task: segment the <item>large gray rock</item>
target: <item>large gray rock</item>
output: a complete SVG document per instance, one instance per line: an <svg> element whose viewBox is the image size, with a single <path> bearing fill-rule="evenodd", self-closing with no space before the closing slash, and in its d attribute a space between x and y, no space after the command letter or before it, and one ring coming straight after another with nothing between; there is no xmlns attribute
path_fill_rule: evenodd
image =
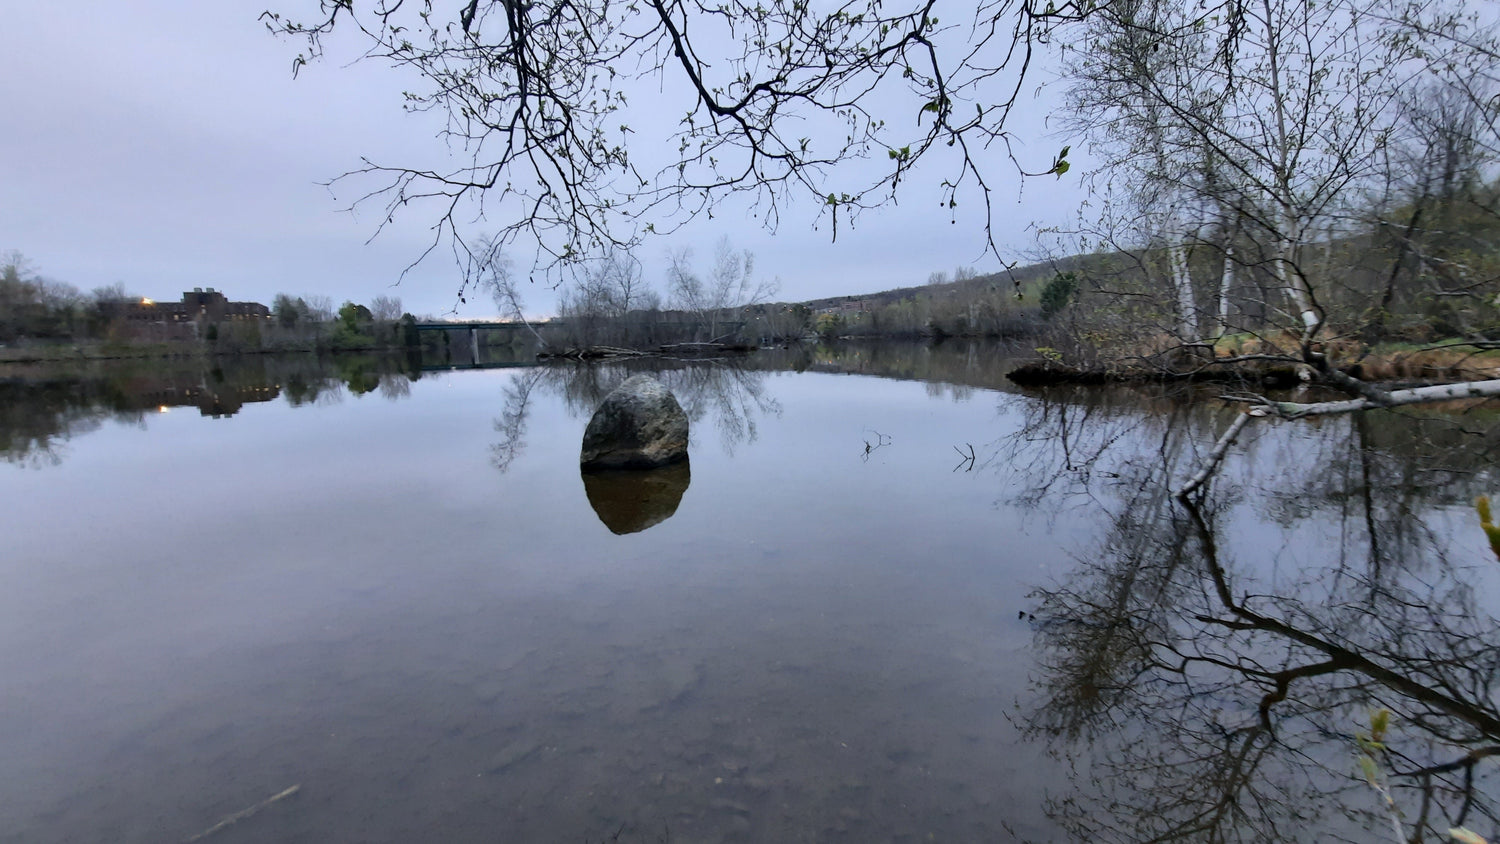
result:
<svg viewBox="0 0 1500 844"><path fill-rule="evenodd" d="M582 470L654 468L685 460L688 455L688 418L675 398L664 385L647 375L638 375L630 378L605 398L588 424L584 435L580 460Z"/></svg>

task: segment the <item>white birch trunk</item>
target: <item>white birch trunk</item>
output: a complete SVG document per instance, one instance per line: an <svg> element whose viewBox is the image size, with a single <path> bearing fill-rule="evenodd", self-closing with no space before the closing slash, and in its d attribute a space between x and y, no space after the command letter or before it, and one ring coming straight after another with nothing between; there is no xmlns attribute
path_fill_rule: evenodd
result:
<svg viewBox="0 0 1500 844"><path fill-rule="evenodd" d="M1229 314L1231 307L1230 295L1236 276L1233 249L1232 243L1224 245L1224 258L1218 295L1218 312L1217 316L1218 324L1216 339L1222 338L1229 330Z"/></svg>
<svg viewBox="0 0 1500 844"><path fill-rule="evenodd" d="M1276 272L1295 310L1302 320L1306 337L1310 339L1315 335L1321 324L1321 316L1314 306L1311 293L1302 277L1291 270L1296 247L1292 240L1284 234L1280 243ZM1289 229L1292 222L1289 218L1284 224Z"/></svg>
<svg viewBox="0 0 1500 844"><path fill-rule="evenodd" d="M1500 396L1500 378L1482 381L1452 383L1392 391L1387 394L1387 401L1383 404L1365 398L1312 403L1278 402L1273 403L1276 410L1285 417L1298 418L1306 416L1338 414L1388 407L1474 398L1488 398Z"/></svg>
<svg viewBox="0 0 1500 844"><path fill-rule="evenodd" d="M1240 414L1221 436L1198 470L1175 494L1180 498L1185 498L1201 487L1213 474L1243 429L1255 416L1253 412Z"/></svg>
<svg viewBox="0 0 1500 844"><path fill-rule="evenodd" d="M1187 256L1188 247L1183 245L1168 248L1168 257L1171 281L1175 292L1178 315L1178 331L1179 339L1189 341L1197 339L1198 333L1194 317L1195 302Z"/></svg>
<svg viewBox="0 0 1500 844"><path fill-rule="evenodd" d="M1311 293L1301 275L1291 271L1298 243L1293 240L1294 234L1300 240L1301 232L1294 210L1294 195L1290 185L1290 175L1294 167L1293 154L1296 142L1289 130L1286 90L1282 87L1279 34L1275 29L1276 16L1269 0L1261 0L1265 16L1260 22L1265 29L1267 54L1270 76L1270 94L1274 107L1277 162L1274 169L1281 230L1279 237L1276 274L1304 325L1305 339L1313 339L1321 324L1321 317L1313 306Z"/></svg>
<svg viewBox="0 0 1500 844"><path fill-rule="evenodd" d="M1383 403L1361 398L1357 399L1311 403L1273 402L1270 407L1258 405L1241 414L1221 436L1196 472L1177 490L1178 497L1184 498L1196 491L1210 479L1246 425L1254 419L1271 415L1270 410L1286 418L1340 414L1407 405L1466 399L1500 398L1500 378L1482 381L1454 383L1398 390L1387 394Z"/></svg>

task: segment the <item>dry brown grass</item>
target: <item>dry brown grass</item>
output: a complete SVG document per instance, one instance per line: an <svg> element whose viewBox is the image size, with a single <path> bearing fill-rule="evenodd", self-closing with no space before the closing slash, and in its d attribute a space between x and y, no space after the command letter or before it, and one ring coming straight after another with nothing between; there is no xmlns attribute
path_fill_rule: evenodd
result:
<svg viewBox="0 0 1500 844"><path fill-rule="evenodd" d="M1500 353L1483 351L1460 346L1416 347L1393 346L1370 348L1354 338L1336 337L1319 343L1316 348L1327 355L1331 362L1363 380L1379 382L1394 381L1477 380L1500 377ZM1300 353L1298 338L1286 332L1267 335L1240 335L1222 339L1215 347L1216 357L1227 358L1248 355L1283 355L1296 358Z"/></svg>

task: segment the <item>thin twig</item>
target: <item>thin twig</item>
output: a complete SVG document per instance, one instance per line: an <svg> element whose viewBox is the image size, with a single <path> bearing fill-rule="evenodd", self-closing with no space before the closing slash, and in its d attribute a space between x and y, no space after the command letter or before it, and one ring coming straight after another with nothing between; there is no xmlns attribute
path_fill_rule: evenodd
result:
<svg viewBox="0 0 1500 844"><path fill-rule="evenodd" d="M248 818L277 802L294 795L300 791L301 785L297 784L290 787L253 806L230 815L204 831L184 840L184 844L192 844L217 833L224 829Z"/></svg>
<svg viewBox="0 0 1500 844"><path fill-rule="evenodd" d="M974 467L976 458L974 448L971 443L966 443L968 450L967 456L963 450L953 445L954 450L960 455L961 459L959 463L955 465L952 471L955 472L966 464L968 468L964 471L972 471Z"/></svg>

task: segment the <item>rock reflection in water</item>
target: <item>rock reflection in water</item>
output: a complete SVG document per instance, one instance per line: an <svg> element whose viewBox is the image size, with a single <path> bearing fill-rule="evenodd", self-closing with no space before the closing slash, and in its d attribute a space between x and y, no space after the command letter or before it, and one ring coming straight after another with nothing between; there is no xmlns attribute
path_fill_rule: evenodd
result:
<svg viewBox="0 0 1500 844"><path fill-rule="evenodd" d="M613 533L620 535L639 532L663 522L675 513L690 482L690 463L685 461L670 466L652 470L623 470L582 473L585 491L591 505L603 524Z"/></svg>

